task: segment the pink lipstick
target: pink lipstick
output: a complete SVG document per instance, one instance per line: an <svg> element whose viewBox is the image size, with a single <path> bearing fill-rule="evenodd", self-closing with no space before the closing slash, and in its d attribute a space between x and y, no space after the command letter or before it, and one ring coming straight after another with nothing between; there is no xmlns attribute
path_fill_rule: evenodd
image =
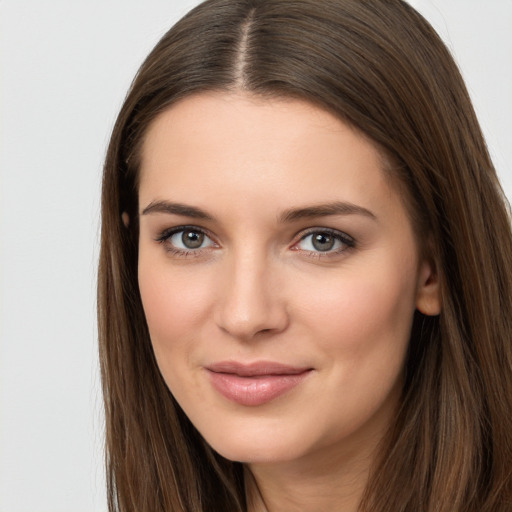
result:
<svg viewBox="0 0 512 512"><path fill-rule="evenodd" d="M294 367L273 362L258 362L250 364L243 364L229 361L216 363L206 367L213 387L226 398L243 406L256 406L264 404L288 392L299 384L312 372L312 368L302 367Z"/></svg>

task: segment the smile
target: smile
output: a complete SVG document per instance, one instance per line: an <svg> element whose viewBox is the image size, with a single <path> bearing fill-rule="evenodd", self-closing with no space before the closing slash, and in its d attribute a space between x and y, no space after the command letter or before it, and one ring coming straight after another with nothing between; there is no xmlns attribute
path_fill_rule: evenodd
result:
<svg viewBox="0 0 512 512"><path fill-rule="evenodd" d="M229 400L244 406L255 406L262 405L275 399L291 390L301 383L312 372L312 368L298 368L271 362L260 362L247 365L234 362L220 362L207 367L211 385L222 395Z"/></svg>

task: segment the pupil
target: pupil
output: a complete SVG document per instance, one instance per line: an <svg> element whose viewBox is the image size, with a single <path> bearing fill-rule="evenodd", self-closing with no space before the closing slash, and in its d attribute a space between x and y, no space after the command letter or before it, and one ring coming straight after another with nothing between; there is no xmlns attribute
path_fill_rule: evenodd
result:
<svg viewBox="0 0 512 512"><path fill-rule="evenodd" d="M204 234L192 231L184 231L182 237L182 241L185 247L192 249L199 248L202 244L204 240Z"/></svg>
<svg viewBox="0 0 512 512"><path fill-rule="evenodd" d="M331 249L334 245L334 237L328 234L324 233L319 233L314 236L312 242L316 250L323 251L327 251Z"/></svg>

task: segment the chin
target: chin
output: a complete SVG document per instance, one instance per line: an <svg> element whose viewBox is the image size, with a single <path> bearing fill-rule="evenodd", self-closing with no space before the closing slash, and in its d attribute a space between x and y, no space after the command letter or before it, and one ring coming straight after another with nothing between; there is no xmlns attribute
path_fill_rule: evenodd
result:
<svg viewBox="0 0 512 512"><path fill-rule="evenodd" d="M249 464L262 464L288 462L298 457L288 450L282 448L274 449L267 447L262 448L257 446L252 442L250 447L248 442L244 446L222 446L218 448L212 446L213 449L223 457L231 461Z"/></svg>
<svg viewBox="0 0 512 512"><path fill-rule="evenodd" d="M264 428L255 432L248 429L238 428L236 429L227 429L223 432L205 432L203 436L208 444L218 453L225 458L234 462L249 463L271 463L286 462L301 458L306 450L306 444L303 436L277 428L271 430Z"/></svg>

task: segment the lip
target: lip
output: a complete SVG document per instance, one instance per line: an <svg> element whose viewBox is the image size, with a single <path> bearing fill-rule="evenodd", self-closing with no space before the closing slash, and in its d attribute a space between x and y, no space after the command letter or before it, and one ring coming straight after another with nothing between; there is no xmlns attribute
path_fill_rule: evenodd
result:
<svg viewBox="0 0 512 512"><path fill-rule="evenodd" d="M290 391L306 379L313 370L309 367L296 367L274 362L263 361L247 364L229 361L215 363L206 367L212 386L221 394L229 400L245 406L256 406L265 404Z"/></svg>

